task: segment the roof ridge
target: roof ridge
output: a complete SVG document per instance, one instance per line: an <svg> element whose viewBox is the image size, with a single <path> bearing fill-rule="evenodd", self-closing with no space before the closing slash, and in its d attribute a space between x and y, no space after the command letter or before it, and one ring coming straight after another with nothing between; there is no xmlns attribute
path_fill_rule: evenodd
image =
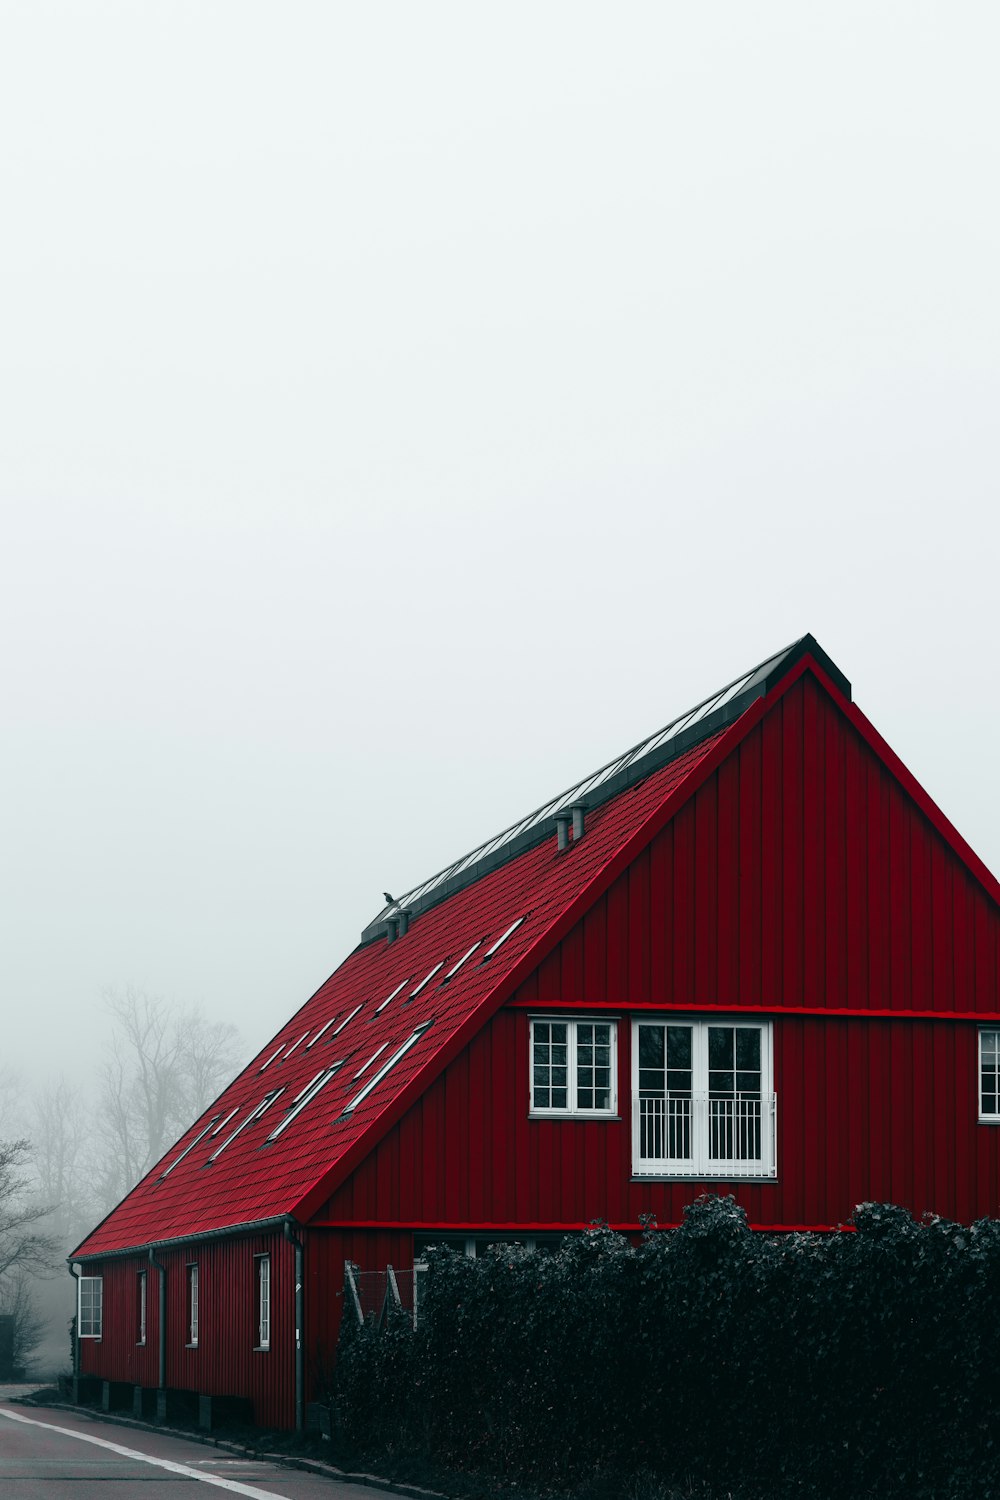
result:
<svg viewBox="0 0 1000 1500"><path fill-rule="evenodd" d="M809 632L761 662L618 755L407 891L396 901L385 905L361 932L362 944L387 936L387 917L402 908L413 914L424 911L551 835L557 814L585 798L587 809L596 808L737 720L753 700L765 694L779 677L807 652L816 657L847 698L851 698L851 685Z"/></svg>

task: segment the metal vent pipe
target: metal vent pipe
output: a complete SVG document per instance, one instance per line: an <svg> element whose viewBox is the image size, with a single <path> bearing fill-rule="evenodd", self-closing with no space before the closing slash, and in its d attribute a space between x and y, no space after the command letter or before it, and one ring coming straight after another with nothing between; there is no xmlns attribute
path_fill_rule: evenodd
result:
<svg viewBox="0 0 1000 1500"><path fill-rule="evenodd" d="M576 842L584 836L585 824L586 802L572 804L569 810L572 815L572 829L573 841Z"/></svg>
<svg viewBox="0 0 1000 1500"><path fill-rule="evenodd" d="M569 832L571 820L569 813L562 813L557 815L555 819L557 836L557 852L565 851L569 845Z"/></svg>
<svg viewBox="0 0 1000 1500"><path fill-rule="evenodd" d="M396 939L398 935L399 923L398 918L391 917L386 920L386 932L388 944L392 944Z"/></svg>
<svg viewBox="0 0 1000 1500"><path fill-rule="evenodd" d="M409 909L401 909L398 915L398 936L405 936L408 931L410 920L412 914Z"/></svg>

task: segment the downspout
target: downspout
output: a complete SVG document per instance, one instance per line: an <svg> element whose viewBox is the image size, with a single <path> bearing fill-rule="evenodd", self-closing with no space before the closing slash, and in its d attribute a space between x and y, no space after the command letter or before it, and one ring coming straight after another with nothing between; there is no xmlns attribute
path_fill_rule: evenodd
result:
<svg viewBox="0 0 1000 1500"><path fill-rule="evenodd" d="M167 1301L166 1292L167 1267L155 1259L152 1246L148 1251L148 1262L159 1272L158 1292L158 1390L166 1390L166 1310Z"/></svg>
<svg viewBox="0 0 1000 1500"><path fill-rule="evenodd" d="M79 1287L80 1273L76 1268L71 1256L67 1261L69 1272L76 1284L75 1306L73 1324L74 1335L73 1340L72 1362L74 1382L79 1378L80 1370L80 1344L79 1321ZM74 1390L74 1400L76 1399Z"/></svg>
<svg viewBox="0 0 1000 1500"><path fill-rule="evenodd" d="M295 1430L300 1434L303 1430L304 1362L304 1298L303 1275L303 1245L293 1232L293 1219L286 1219L284 1223L284 1236L294 1249L294 1279L295 1283L294 1302L295 1336Z"/></svg>

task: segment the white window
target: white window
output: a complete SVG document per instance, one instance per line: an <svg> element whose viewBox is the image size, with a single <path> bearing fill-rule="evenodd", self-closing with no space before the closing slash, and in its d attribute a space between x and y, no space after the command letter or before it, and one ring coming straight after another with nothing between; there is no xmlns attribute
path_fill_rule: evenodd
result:
<svg viewBox="0 0 1000 1500"><path fill-rule="evenodd" d="M257 1348L261 1350L270 1349L270 1293L271 1259L269 1254L255 1256L257 1296Z"/></svg>
<svg viewBox="0 0 1000 1500"><path fill-rule="evenodd" d="M981 1030L979 1036L980 1058L979 1062L980 1076L980 1093L979 1114L980 1120L1000 1120L1000 1030Z"/></svg>
<svg viewBox="0 0 1000 1500"><path fill-rule="evenodd" d="M78 1315L77 1328L79 1337L101 1340L102 1336L103 1292L103 1278L99 1276L81 1276L78 1281Z"/></svg>
<svg viewBox="0 0 1000 1500"><path fill-rule="evenodd" d="M433 1016L416 1029L399 1047L382 1067L343 1108L342 1116L349 1115L371 1093L398 1062L420 1039L432 1024Z"/></svg>
<svg viewBox="0 0 1000 1500"><path fill-rule="evenodd" d="M776 1103L772 1088L772 1033L770 1024L723 1020L701 1021L679 1019L634 1022L633 1036L633 1168L636 1174L683 1176L738 1177L774 1176L776 1172L775 1124Z"/></svg>
<svg viewBox="0 0 1000 1500"><path fill-rule="evenodd" d="M196 1347L198 1343L199 1315L199 1269L197 1263L191 1263L186 1266L187 1315L186 1319L187 1327L187 1342L189 1347Z"/></svg>
<svg viewBox="0 0 1000 1500"><path fill-rule="evenodd" d="M540 1018L531 1021L531 1059L530 1112L534 1115L571 1115L599 1116L614 1115L617 1108L616 1023L610 1021Z"/></svg>
<svg viewBox="0 0 1000 1500"><path fill-rule="evenodd" d="M146 1341L147 1276L147 1272L144 1270L137 1273L137 1344L144 1345Z"/></svg>

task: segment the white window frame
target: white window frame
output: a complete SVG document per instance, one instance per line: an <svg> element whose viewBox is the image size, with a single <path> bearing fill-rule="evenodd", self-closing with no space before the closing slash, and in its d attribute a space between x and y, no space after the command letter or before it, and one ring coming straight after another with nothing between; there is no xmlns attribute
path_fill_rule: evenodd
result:
<svg viewBox="0 0 1000 1500"><path fill-rule="evenodd" d="M144 1268L138 1272L138 1329L137 1345L145 1345L147 1330L147 1272Z"/></svg>
<svg viewBox="0 0 1000 1500"><path fill-rule="evenodd" d="M565 1012L554 1014L539 1014L530 1018L529 1037L529 1116L541 1118L577 1118L606 1119L618 1117L618 1084L617 1019L605 1016L577 1015L569 1016ZM606 1108L578 1108L577 1029L578 1024L595 1025L608 1025L610 1029L610 1057L611 1087L610 1102ZM559 1107L535 1105L534 1067L535 1029L537 1023L547 1024L565 1024L567 1028L567 1105Z"/></svg>
<svg viewBox="0 0 1000 1500"><path fill-rule="evenodd" d="M634 1177L673 1178L687 1177L702 1180L771 1180L777 1176L776 1098L773 1091L773 1022L739 1015L679 1015L659 1013L633 1017L632 1030L632 1160ZM640 1157L641 1131L639 1065L639 1029L641 1025L691 1026L692 1030L692 1062L691 1157ZM710 1027L733 1027L761 1032L760 1136L762 1153L756 1158L713 1158L710 1153L708 1079L708 1033Z"/></svg>
<svg viewBox="0 0 1000 1500"><path fill-rule="evenodd" d="M270 1349L271 1324L271 1259L270 1252L254 1256L256 1295L257 1293L257 1341L255 1347L257 1351L266 1351Z"/></svg>
<svg viewBox="0 0 1000 1500"><path fill-rule="evenodd" d="M197 1262L186 1264L185 1290L186 1300L187 1348L197 1348L199 1341L199 1266Z"/></svg>
<svg viewBox="0 0 1000 1500"><path fill-rule="evenodd" d="M103 1276L80 1276L77 1281L77 1334L80 1339L101 1340L103 1331Z"/></svg>
<svg viewBox="0 0 1000 1500"><path fill-rule="evenodd" d="M990 1035L996 1039L996 1050L998 1059L1000 1059L1000 1027L990 1026L980 1028L978 1034L977 1062L978 1076L978 1120L982 1123L1000 1123L1000 1087L996 1090L997 1096L997 1107L995 1112L988 1112L984 1110L983 1103L984 1096L983 1081L983 1041L985 1036ZM996 1080L1000 1086L1000 1079Z"/></svg>

